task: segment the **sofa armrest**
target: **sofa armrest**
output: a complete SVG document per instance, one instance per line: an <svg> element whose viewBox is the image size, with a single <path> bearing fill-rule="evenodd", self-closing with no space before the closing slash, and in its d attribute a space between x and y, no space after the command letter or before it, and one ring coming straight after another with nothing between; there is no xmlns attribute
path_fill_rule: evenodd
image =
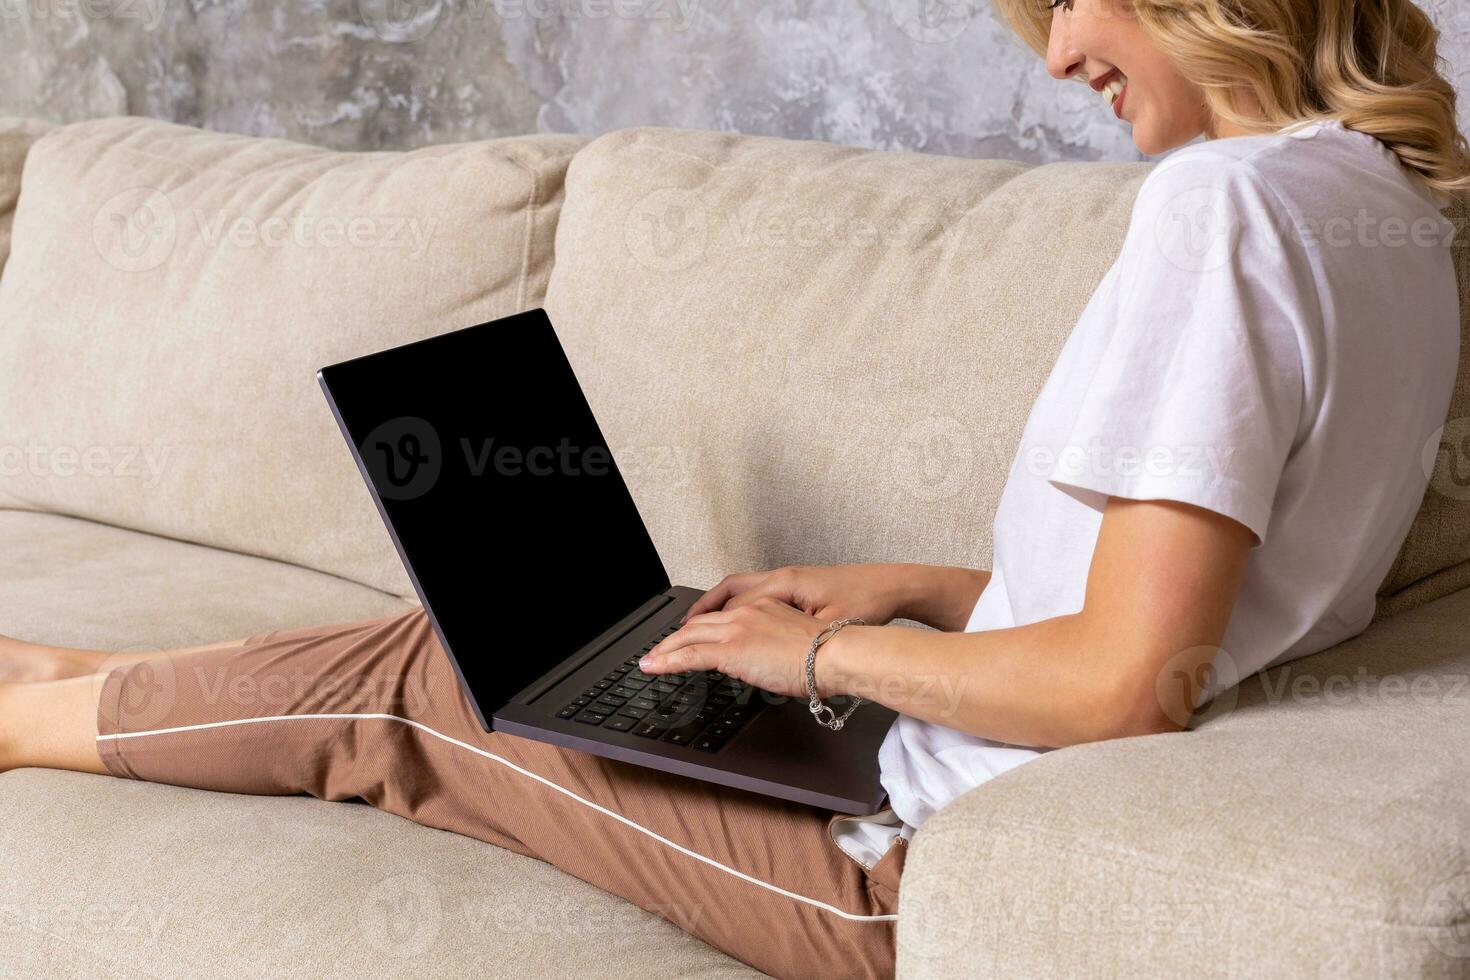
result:
<svg viewBox="0 0 1470 980"><path fill-rule="evenodd" d="M900 909L898 968L900 977L1127 975L1466 975L1470 970L1470 872L1465 849L1470 833L1470 665L1470 595L1467 590L1376 625L1352 641L1249 679L1205 711L1207 720L1190 732L1091 744L1047 754L974 790L937 815L916 835L906 865Z"/></svg>

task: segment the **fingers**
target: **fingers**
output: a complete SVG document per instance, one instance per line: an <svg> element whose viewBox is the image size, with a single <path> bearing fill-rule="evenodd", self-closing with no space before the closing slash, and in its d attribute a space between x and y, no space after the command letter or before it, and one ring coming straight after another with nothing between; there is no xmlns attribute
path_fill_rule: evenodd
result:
<svg viewBox="0 0 1470 980"><path fill-rule="evenodd" d="M703 621L686 625L657 645L640 659L639 668L648 674L675 673L691 670L718 669L718 644L726 632L723 623Z"/></svg>
<svg viewBox="0 0 1470 980"><path fill-rule="evenodd" d="M749 572L729 575L698 599L683 616L680 622L686 622L694 616L724 608L725 604L734 596L749 589L761 580L768 573L760 572Z"/></svg>

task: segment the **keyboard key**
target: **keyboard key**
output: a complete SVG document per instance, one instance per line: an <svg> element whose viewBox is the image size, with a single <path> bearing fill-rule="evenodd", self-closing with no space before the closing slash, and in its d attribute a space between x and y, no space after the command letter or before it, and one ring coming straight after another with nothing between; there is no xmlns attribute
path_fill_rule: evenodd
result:
<svg viewBox="0 0 1470 980"><path fill-rule="evenodd" d="M667 729L655 722L645 721L634 729L634 734L644 737L655 738L659 738Z"/></svg>
<svg viewBox="0 0 1470 980"><path fill-rule="evenodd" d="M650 685L652 689L660 694L671 694L680 689L679 685L668 681L657 681Z"/></svg>
<svg viewBox="0 0 1470 980"><path fill-rule="evenodd" d="M576 721L594 725L601 725L609 715L593 711L590 709L585 709L575 717Z"/></svg>
<svg viewBox="0 0 1470 980"><path fill-rule="evenodd" d="M636 719L620 715L617 715L607 720L602 726L605 730L622 731L628 731L635 727L638 723Z"/></svg>
<svg viewBox="0 0 1470 980"><path fill-rule="evenodd" d="M583 692L583 697L589 699L594 699L601 696L603 690L602 688L592 687Z"/></svg>
<svg viewBox="0 0 1470 980"><path fill-rule="evenodd" d="M620 709L616 714L637 720L641 720L648 714L648 710L627 706Z"/></svg>
<svg viewBox="0 0 1470 980"><path fill-rule="evenodd" d="M608 691L606 695L623 699L629 699L638 696L641 685L637 688L631 687L624 685L618 685Z"/></svg>
<svg viewBox="0 0 1470 980"><path fill-rule="evenodd" d="M603 680L613 683L620 682L623 676L623 673L615 670L610 672L604 676Z"/></svg>
<svg viewBox="0 0 1470 980"><path fill-rule="evenodd" d="M622 707L627 703L627 699L610 696L604 696L597 701L593 707L604 706L612 711Z"/></svg>
<svg viewBox="0 0 1470 980"><path fill-rule="evenodd" d="M574 704L562 709L557 713L557 717L563 719L571 718L580 712L581 706Z"/></svg>
<svg viewBox="0 0 1470 980"><path fill-rule="evenodd" d="M644 696L634 697L630 703L632 707L638 708L646 711L650 711L658 707L659 702L655 699Z"/></svg>

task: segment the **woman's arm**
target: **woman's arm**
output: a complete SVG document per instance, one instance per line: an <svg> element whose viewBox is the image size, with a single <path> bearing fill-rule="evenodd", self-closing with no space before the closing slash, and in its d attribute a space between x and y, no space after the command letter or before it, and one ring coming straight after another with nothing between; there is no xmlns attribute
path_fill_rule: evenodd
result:
<svg viewBox="0 0 1470 980"><path fill-rule="evenodd" d="M906 565L902 568L911 570L904 578L907 585L907 591L895 617L921 623L942 631L959 631L964 629L977 602L991 575L990 571L957 567L925 565Z"/></svg>
<svg viewBox="0 0 1470 980"><path fill-rule="evenodd" d="M862 695L905 714L980 736L1016 744L1051 747L1183 728L1228 622L1254 538L1242 524L1200 508L1166 501L1133 501L1113 498L1107 507L1091 562L1083 607L1078 613L1015 628L969 633L945 633L886 626L849 626L822 645L816 658L819 693ZM805 696L804 665L809 642L826 623L770 598L740 608L699 615L653 650L644 669L652 673L715 668L776 693Z"/></svg>

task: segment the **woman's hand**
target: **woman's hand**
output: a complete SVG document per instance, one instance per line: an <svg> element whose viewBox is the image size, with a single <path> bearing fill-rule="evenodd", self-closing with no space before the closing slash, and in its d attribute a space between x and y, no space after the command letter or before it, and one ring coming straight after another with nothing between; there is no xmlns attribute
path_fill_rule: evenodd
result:
<svg viewBox="0 0 1470 980"><path fill-rule="evenodd" d="M716 670L771 693L806 698L805 662L812 641L829 620L815 618L771 596L760 596L732 608L699 614L687 620L681 628L658 644L640 660L640 669L649 674L672 673L697 670ZM818 658L818 692L825 696L820 652Z"/></svg>
<svg viewBox="0 0 1470 980"><path fill-rule="evenodd" d="M907 570L919 567L894 564L857 564L834 566L787 566L768 571L729 575L695 602L684 616L684 622L714 610L734 611L764 598L775 599L820 620L822 625L837 619L858 616L873 625L886 624L901 614L913 577Z"/></svg>
<svg viewBox="0 0 1470 980"><path fill-rule="evenodd" d="M884 625L896 618L916 621L945 632L962 630L990 576L988 571L910 563L832 565L828 566L787 566L764 572L753 572L729 575L692 605L684 620L713 610L734 610L761 598L775 598L827 623L840 618L861 617L869 625Z"/></svg>

